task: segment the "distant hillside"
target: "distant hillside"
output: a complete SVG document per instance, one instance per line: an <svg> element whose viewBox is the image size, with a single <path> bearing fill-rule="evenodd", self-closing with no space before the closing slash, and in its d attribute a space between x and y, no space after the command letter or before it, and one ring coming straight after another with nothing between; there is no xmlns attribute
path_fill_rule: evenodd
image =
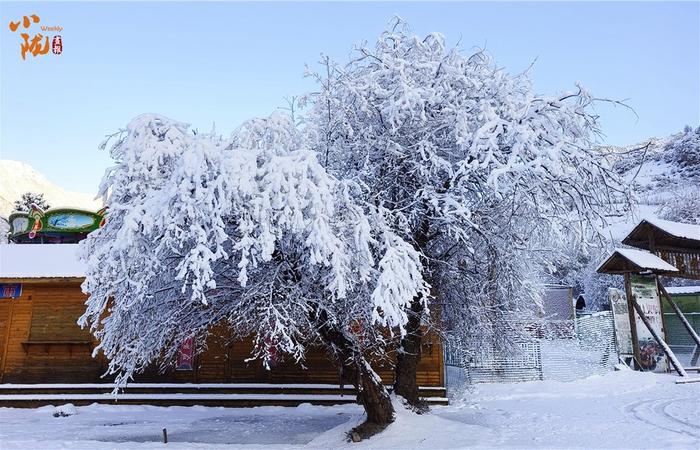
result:
<svg viewBox="0 0 700 450"><path fill-rule="evenodd" d="M19 199L24 192L42 193L47 201L52 207L63 206L91 209L95 210L101 208L102 204L101 200L95 200L94 195L67 191L46 179L42 174L29 165L18 161L8 160L0 160L0 206L0 216L6 217L12 212L14 201Z"/></svg>
<svg viewBox="0 0 700 450"><path fill-rule="evenodd" d="M695 129L687 127L682 131L664 138L653 138L637 144L625 147L606 147L612 154L614 169L632 186L638 201L638 207L633 216L620 219L611 229L614 238L622 239L641 218L652 216L678 221L696 223L700 220L700 142L700 127Z"/></svg>
<svg viewBox="0 0 700 450"><path fill-rule="evenodd" d="M51 207L65 206L95 210L101 208L102 204L101 200L93 200L94 195L67 191L51 182L29 165L18 161L8 160L0 160L0 217L7 218L13 210L14 202L20 198L24 192L42 193ZM4 237L8 229L6 221L0 220L0 241L4 241Z"/></svg>
<svg viewBox="0 0 700 450"><path fill-rule="evenodd" d="M647 142L627 147L625 154L615 165L616 170L625 176L634 186L641 200L647 203L656 204L665 200L669 192L690 187L696 187L700 181L700 129L694 130L689 128L682 132L660 139L651 139Z"/></svg>

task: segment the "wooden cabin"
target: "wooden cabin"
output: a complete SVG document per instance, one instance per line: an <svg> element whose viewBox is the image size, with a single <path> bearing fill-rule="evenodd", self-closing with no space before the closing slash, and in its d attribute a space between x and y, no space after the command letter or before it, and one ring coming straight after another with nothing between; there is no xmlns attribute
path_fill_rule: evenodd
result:
<svg viewBox="0 0 700 450"><path fill-rule="evenodd" d="M655 218L648 218L640 221L634 228L623 240L623 244L650 251L677 269L672 276L681 278L700 279L700 225L674 222Z"/></svg>
<svg viewBox="0 0 700 450"><path fill-rule="evenodd" d="M597 269L597 273L619 274L624 276L626 304L618 304L619 314L615 319L618 342L631 342L633 353L621 356L643 370L657 368L656 362L649 366L645 362L665 356L670 364L681 377L687 377L687 370L698 369L694 365L700 356L700 335L678 306L672 296L663 285L661 277L700 279L700 225L675 222L653 218L641 220L621 242L634 248L617 248ZM669 324L676 321L673 333L677 334L683 327L689 342L694 342L690 367L684 368L666 341L669 334ZM641 349L643 338L649 351Z"/></svg>
<svg viewBox="0 0 700 450"><path fill-rule="evenodd" d="M67 383L104 383L111 381L102 377L108 364L103 356L92 357L95 340L88 331L80 328L76 322L83 313L87 296L80 290L85 268L76 255L78 244L54 244L36 245L10 244L0 246L0 347L0 383L26 384ZM252 340L229 342L225 326L213 329L206 343L206 351L194 355L192 364L176 362L164 374L155 369L139 375L135 381L139 383L257 383L275 384L308 383L338 386L342 383L349 387L351 380L341 380L336 366L321 349L309 351L304 367L285 362L267 371L259 361L245 362L252 350ZM442 343L434 332L424 339L423 357L418 372L418 384L426 389L444 393L444 371ZM393 385L394 373L388 363L376 367L386 385ZM197 346L203 342L193 342Z"/></svg>

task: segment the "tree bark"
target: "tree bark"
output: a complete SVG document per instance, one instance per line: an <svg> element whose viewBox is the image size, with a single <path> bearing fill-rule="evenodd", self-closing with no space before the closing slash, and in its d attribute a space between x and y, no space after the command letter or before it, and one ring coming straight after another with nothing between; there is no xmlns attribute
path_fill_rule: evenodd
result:
<svg viewBox="0 0 700 450"><path fill-rule="evenodd" d="M363 405L367 418L365 422L352 430L350 434L353 440L368 438L381 431L394 421L394 409L388 392L377 373L372 368L368 361L359 350L355 342L342 330L330 325L325 314L322 312L318 314L318 323L322 324L318 330L321 337L328 347L332 349L338 363L342 365L342 370L353 382L357 390L358 402Z"/></svg>
<svg viewBox="0 0 700 450"><path fill-rule="evenodd" d="M423 296L416 296L412 301L407 312L408 321L405 327L406 333L402 340L398 351L395 369L395 377L394 392L404 397L409 404L420 411L428 410L426 403L421 401L416 377L421 355L423 332L421 328L422 317L425 311ZM414 244L419 253L424 254L429 240L428 234L430 229L430 225L427 219L424 219L414 236ZM430 268L425 267L423 271L425 277L429 279Z"/></svg>
<svg viewBox="0 0 700 450"><path fill-rule="evenodd" d="M394 389L395 393L405 398L410 405L422 410L426 409L426 405L421 401L416 377L418 365L421 358L421 351L423 332L421 328L421 320L424 310L422 298L415 298L412 302L408 322L406 325L406 334L401 341L401 345L397 357L397 362L395 368L395 380Z"/></svg>

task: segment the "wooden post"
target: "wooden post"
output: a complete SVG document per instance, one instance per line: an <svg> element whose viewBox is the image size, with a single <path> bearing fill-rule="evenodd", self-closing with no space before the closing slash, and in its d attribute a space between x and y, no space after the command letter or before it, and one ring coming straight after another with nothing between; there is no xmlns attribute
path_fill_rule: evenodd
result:
<svg viewBox="0 0 700 450"><path fill-rule="evenodd" d="M630 273L624 273L624 281L625 293L627 301L631 337L633 349L633 355L634 361L637 365L641 369L641 357L637 332L636 325L636 321L634 311L631 284L631 277Z"/></svg>
<svg viewBox="0 0 700 450"><path fill-rule="evenodd" d="M685 328L695 342L696 346L700 346L700 338L692 327L687 320L680 309L661 283L659 281L658 285L661 292L669 303Z"/></svg>
<svg viewBox="0 0 700 450"><path fill-rule="evenodd" d="M678 361L675 355L664 341L660 337L656 332L634 297L631 298L633 306L640 318L661 348L664 350L672 365L681 377L687 377L687 374Z"/></svg>
<svg viewBox="0 0 700 450"><path fill-rule="evenodd" d="M694 367L698 360L698 359L700 356L700 345L696 345L692 354L690 365Z"/></svg>

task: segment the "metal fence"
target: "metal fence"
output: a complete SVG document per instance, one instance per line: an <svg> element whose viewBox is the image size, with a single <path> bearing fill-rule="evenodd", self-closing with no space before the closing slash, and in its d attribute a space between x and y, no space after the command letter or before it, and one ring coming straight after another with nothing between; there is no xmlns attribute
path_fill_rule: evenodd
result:
<svg viewBox="0 0 700 450"><path fill-rule="evenodd" d="M678 317L675 313L663 313L666 340L670 347L681 363L685 366L690 365L691 356L695 348L695 343L686 329L683 325ZM695 331L700 334L700 313L696 312L685 312L684 315L687 320Z"/></svg>
<svg viewBox="0 0 700 450"><path fill-rule="evenodd" d="M445 359L447 367L447 384L454 388L464 384L496 382L514 382L540 380L553 380L568 381L612 370L618 359L615 341L613 318L610 311L580 316L573 320L542 321L512 324L524 331L523 337L507 352L492 348L464 348L448 338L445 347Z"/></svg>

